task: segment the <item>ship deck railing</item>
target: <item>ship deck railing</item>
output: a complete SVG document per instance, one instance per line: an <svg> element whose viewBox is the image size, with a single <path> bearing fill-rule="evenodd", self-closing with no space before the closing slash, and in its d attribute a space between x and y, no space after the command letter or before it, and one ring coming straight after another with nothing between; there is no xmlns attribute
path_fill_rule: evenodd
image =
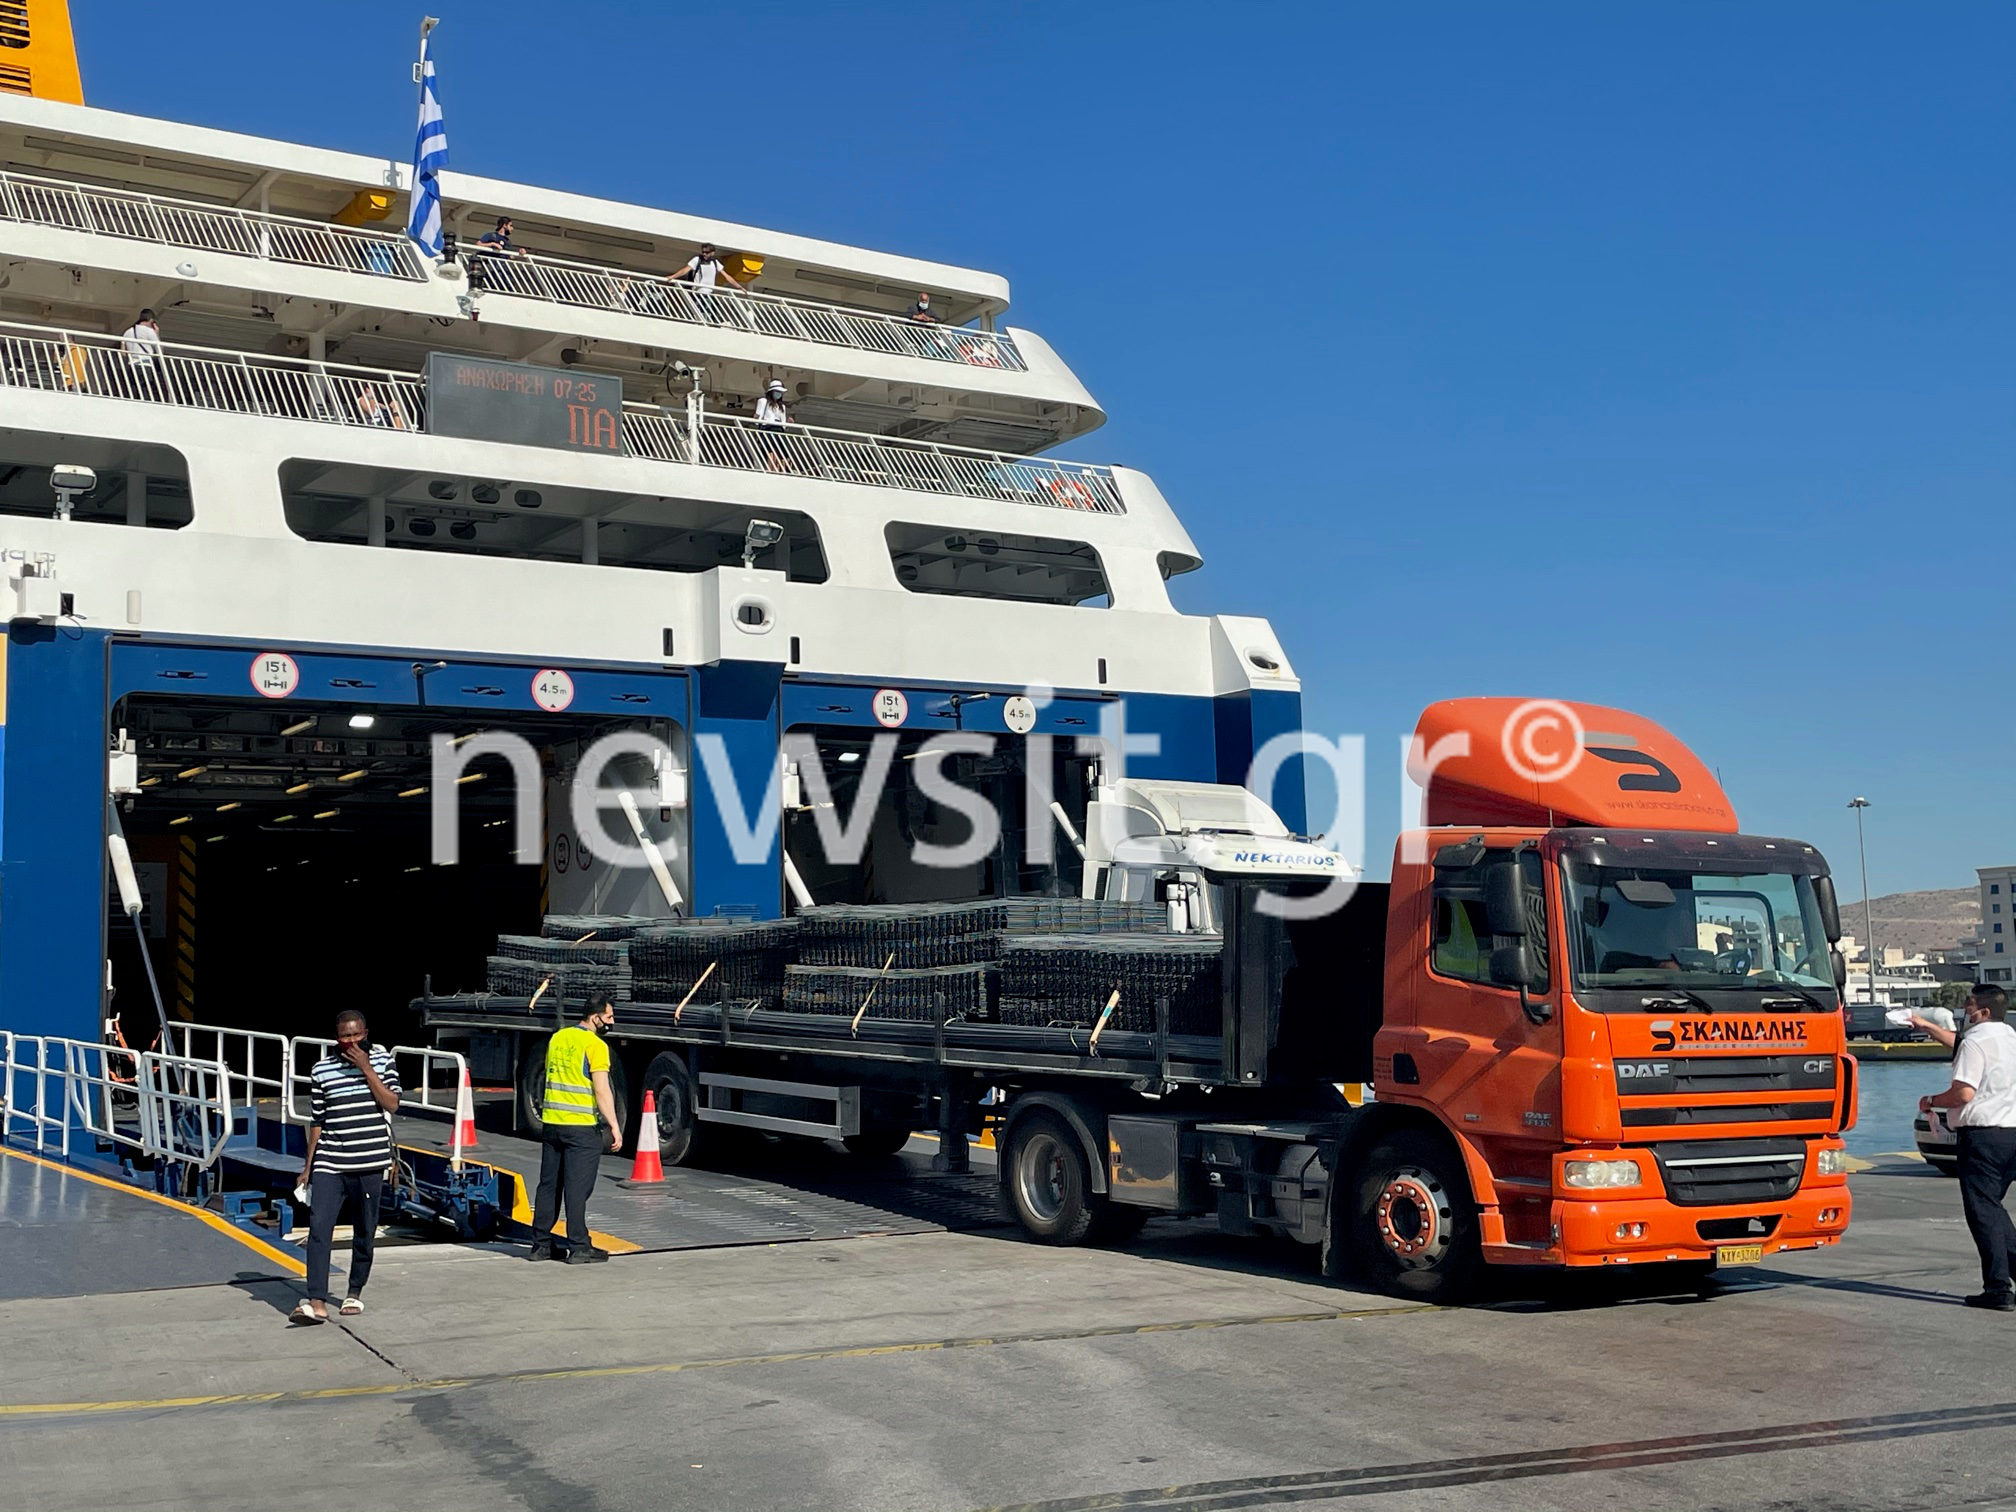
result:
<svg viewBox="0 0 2016 1512"><path fill-rule="evenodd" d="M417 282L426 280L427 264L410 240L397 231L323 222L134 191L92 186L6 171L0 173L0 219L123 239Z"/></svg>
<svg viewBox="0 0 2016 1512"><path fill-rule="evenodd" d="M464 241L460 250L470 268L472 288L485 296L504 295L672 321L995 370L1026 371L1026 364L1012 340L1003 334L725 285L706 290L668 275L604 266L525 251L508 255L484 252L479 244Z"/></svg>
<svg viewBox="0 0 2016 1512"><path fill-rule="evenodd" d="M428 431L427 385L418 373L173 343L144 344L118 336L0 322L0 385L231 413L413 433ZM767 427L735 414L703 413L697 426L688 411L632 402L624 405L623 434L627 454L653 460L1112 515L1126 513L1114 472L1107 467L950 446L933 441L809 426Z"/></svg>
<svg viewBox="0 0 2016 1512"><path fill-rule="evenodd" d="M466 241L461 249L476 292L500 295L993 370L1026 371L1027 363L1006 334L724 285L704 290L670 275L611 267L538 253L499 256ZM0 220L174 247L425 283L431 265L402 231L330 222L0 170Z"/></svg>

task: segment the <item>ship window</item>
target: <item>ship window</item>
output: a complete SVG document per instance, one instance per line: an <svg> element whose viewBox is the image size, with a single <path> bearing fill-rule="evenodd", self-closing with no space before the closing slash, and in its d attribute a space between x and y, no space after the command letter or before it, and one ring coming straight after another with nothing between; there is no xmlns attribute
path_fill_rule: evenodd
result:
<svg viewBox="0 0 2016 1512"><path fill-rule="evenodd" d="M783 539L756 552L756 568L784 572L790 582L825 582L828 572L819 530L812 518L796 512L560 486L541 479L534 485L493 478L415 477L410 471L298 459L282 464L281 483L287 522L293 533L313 541L679 572L697 572L741 564L749 523L759 517L783 526Z"/></svg>
<svg viewBox="0 0 2016 1512"><path fill-rule="evenodd" d="M0 515L55 519L57 500L50 483L50 470L57 465L87 466L96 476L96 487L74 499L72 518L77 521L176 530L191 524L193 512L188 466L180 454L167 447L44 433L0 429Z"/></svg>
<svg viewBox="0 0 2016 1512"><path fill-rule="evenodd" d="M1098 553L1088 542L900 522L887 525L885 535L897 581L912 592L1063 605L1110 607L1111 595Z"/></svg>

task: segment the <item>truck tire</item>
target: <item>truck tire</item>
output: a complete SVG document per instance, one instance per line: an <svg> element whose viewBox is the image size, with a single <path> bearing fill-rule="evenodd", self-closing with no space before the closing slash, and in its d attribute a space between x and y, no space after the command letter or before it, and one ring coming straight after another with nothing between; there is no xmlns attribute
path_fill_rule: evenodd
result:
<svg viewBox="0 0 2016 1512"><path fill-rule="evenodd" d="M520 1062L517 1083L518 1109L520 1126L536 1137L543 1133L543 1108L546 1078L545 1067L547 1046L551 1036L541 1035L527 1041ZM612 1054L609 1074L612 1096L621 1129L627 1126L629 1115L628 1079L621 1056Z"/></svg>
<svg viewBox="0 0 2016 1512"><path fill-rule="evenodd" d="M912 1137L913 1131L907 1127L869 1129L853 1135L843 1136L842 1142L851 1154L866 1159L886 1159L900 1152Z"/></svg>
<svg viewBox="0 0 2016 1512"><path fill-rule="evenodd" d="M1482 1261L1476 1210L1460 1156L1444 1140L1418 1131L1402 1131L1374 1146L1361 1165L1354 1210L1353 1248L1367 1276L1387 1294L1410 1299L1454 1304L1470 1296L1481 1279Z"/></svg>
<svg viewBox="0 0 2016 1512"><path fill-rule="evenodd" d="M1062 1118L1046 1110L1036 1110L1017 1121L1002 1172L1010 1212L1031 1237L1042 1243L1072 1247L1092 1240L1108 1205L1092 1188L1089 1167L1080 1141Z"/></svg>
<svg viewBox="0 0 2016 1512"><path fill-rule="evenodd" d="M545 1087L545 1061L549 1035L527 1036L522 1042L517 1077L518 1125L536 1139L543 1133L543 1107Z"/></svg>
<svg viewBox="0 0 2016 1512"><path fill-rule="evenodd" d="M654 1096L656 1129L640 1126L639 1142L655 1136L661 1162L672 1167L693 1162L706 1146L708 1130L697 1120L698 1088L682 1055L668 1050L654 1056L643 1073L642 1087Z"/></svg>

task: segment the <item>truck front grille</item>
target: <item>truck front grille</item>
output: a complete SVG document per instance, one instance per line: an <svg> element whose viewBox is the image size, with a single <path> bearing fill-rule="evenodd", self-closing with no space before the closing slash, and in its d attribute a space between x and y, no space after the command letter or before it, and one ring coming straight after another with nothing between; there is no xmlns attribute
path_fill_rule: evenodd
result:
<svg viewBox="0 0 2016 1512"><path fill-rule="evenodd" d="M1621 1124L1626 1127L1664 1126L1702 1124L1826 1121L1832 1118L1835 1104L1830 1100L1809 1102L1692 1105L1625 1106L1621 1111Z"/></svg>
<svg viewBox="0 0 2016 1512"><path fill-rule="evenodd" d="M1760 1091L1796 1092L1835 1088L1839 1061L1832 1055L1798 1056L1705 1056L1620 1057L1614 1065L1618 1089L1623 1096L1681 1095Z"/></svg>
<svg viewBox="0 0 2016 1512"><path fill-rule="evenodd" d="M1803 1139L1787 1137L1665 1142L1650 1147L1672 1202L1685 1206L1731 1205L1772 1202L1788 1198L1799 1189L1806 1163L1807 1145Z"/></svg>

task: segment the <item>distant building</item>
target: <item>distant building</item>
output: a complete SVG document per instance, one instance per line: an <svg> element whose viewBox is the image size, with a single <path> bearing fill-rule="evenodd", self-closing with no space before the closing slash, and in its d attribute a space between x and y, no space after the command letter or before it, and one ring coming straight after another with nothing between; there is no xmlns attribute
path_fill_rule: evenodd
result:
<svg viewBox="0 0 2016 1512"><path fill-rule="evenodd" d="M1923 955L1909 955L1899 947L1882 947L1872 991L1869 951L1853 934L1844 934L1837 946L1848 966L1847 1002L1875 1000L1887 1007L1921 1008L1932 1000L1942 979Z"/></svg>
<svg viewBox="0 0 2016 1512"><path fill-rule="evenodd" d="M1990 983L2009 983L2016 980L2016 864L1978 868L1979 890L1981 980Z"/></svg>

